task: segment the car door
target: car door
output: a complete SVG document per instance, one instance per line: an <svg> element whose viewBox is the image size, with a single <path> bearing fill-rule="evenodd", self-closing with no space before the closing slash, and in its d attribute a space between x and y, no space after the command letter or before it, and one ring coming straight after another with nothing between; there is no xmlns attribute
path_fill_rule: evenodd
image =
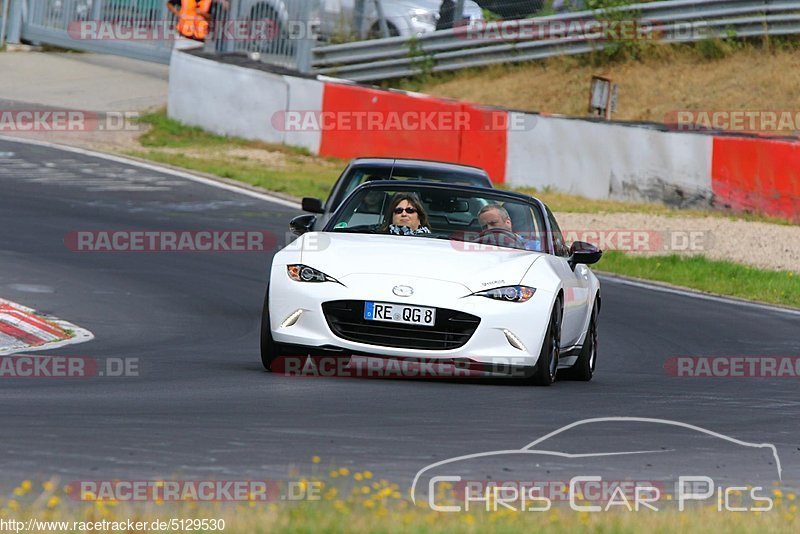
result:
<svg viewBox="0 0 800 534"><path fill-rule="evenodd" d="M557 266L557 273L562 280L564 291L564 303L561 339L562 349L568 350L580 342L588 310L590 287L588 268L584 265L577 265L574 271L569 266L568 259L570 254L569 247L565 242L562 233L554 216L549 208L545 207L549 223L552 240L552 248L551 253L558 257Z"/></svg>

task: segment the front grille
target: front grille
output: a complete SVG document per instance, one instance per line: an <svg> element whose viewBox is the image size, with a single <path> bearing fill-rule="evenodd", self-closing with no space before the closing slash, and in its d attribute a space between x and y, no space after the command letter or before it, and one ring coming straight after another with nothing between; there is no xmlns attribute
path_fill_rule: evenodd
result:
<svg viewBox="0 0 800 534"><path fill-rule="evenodd" d="M368 321L363 318L365 302L358 300L342 300L323 303L322 307L327 322L333 333L340 338L351 341L375 345L400 348L431 350L447 350L462 347L470 338L481 321L477 316L449 309L436 308L436 321L433 327L377 321Z"/></svg>

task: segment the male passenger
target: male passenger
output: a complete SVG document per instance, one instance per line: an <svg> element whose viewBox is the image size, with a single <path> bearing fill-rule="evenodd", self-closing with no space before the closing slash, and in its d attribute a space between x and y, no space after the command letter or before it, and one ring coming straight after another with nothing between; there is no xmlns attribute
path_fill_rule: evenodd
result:
<svg viewBox="0 0 800 534"><path fill-rule="evenodd" d="M503 229L514 234L512 221L506 209L499 204L488 204L481 209L478 214L479 223L483 231L494 229ZM516 234L526 250L541 251L541 241L535 238L527 239L520 235Z"/></svg>

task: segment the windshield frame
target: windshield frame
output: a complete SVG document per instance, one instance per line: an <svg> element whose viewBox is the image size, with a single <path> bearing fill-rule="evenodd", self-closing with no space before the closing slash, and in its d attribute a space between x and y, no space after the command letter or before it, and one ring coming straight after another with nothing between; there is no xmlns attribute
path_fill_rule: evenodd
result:
<svg viewBox="0 0 800 534"><path fill-rule="evenodd" d="M552 239L552 232L545 205L537 198L519 193L473 186L460 185L440 182L377 180L361 184L350 193L330 216L321 232L340 233L348 233L343 231L335 231L334 227L338 219L342 216L353 197L368 189L388 189L394 192L418 192L420 188L444 190L446 191L470 193L494 199L500 201L509 201L521 203L531 208L540 222L545 235L542 245L542 253L555 255ZM363 235L383 235L367 232L363 232Z"/></svg>
<svg viewBox="0 0 800 534"><path fill-rule="evenodd" d="M388 171L391 177L395 172L404 173L416 171L431 172L454 173L464 176L465 180L484 183L469 186L494 189L491 179L485 171L476 167L471 167L454 164L435 162L427 162L420 160L397 159L389 160L373 160L367 159L350 163L345 169L337 180L336 184L325 204L325 211L332 215L358 187L370 182L362 182L347 194L343 194L353 181L353 175L358 172L363 172L368 169L379 169ZM414 183L429 183L425 180L410 180L402 178L395 181L408 181ZM453 182L443 181L437 183L456 184Z"/></svg>

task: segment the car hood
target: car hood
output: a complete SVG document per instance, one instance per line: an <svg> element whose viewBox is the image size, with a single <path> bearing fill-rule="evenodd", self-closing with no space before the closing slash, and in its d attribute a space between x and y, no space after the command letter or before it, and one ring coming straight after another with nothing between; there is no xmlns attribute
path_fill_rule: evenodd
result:
<svg viewBox="0 0 800 534"><path fill-rule="evenodd" d="M433 279L459 283L473 292L491 288L518 284L531 266L543 254L535 252L423 237L321 232L313 232L301 236L301 263L316 268L345 283L348 276L359 274L380 274Z"/></svg>

